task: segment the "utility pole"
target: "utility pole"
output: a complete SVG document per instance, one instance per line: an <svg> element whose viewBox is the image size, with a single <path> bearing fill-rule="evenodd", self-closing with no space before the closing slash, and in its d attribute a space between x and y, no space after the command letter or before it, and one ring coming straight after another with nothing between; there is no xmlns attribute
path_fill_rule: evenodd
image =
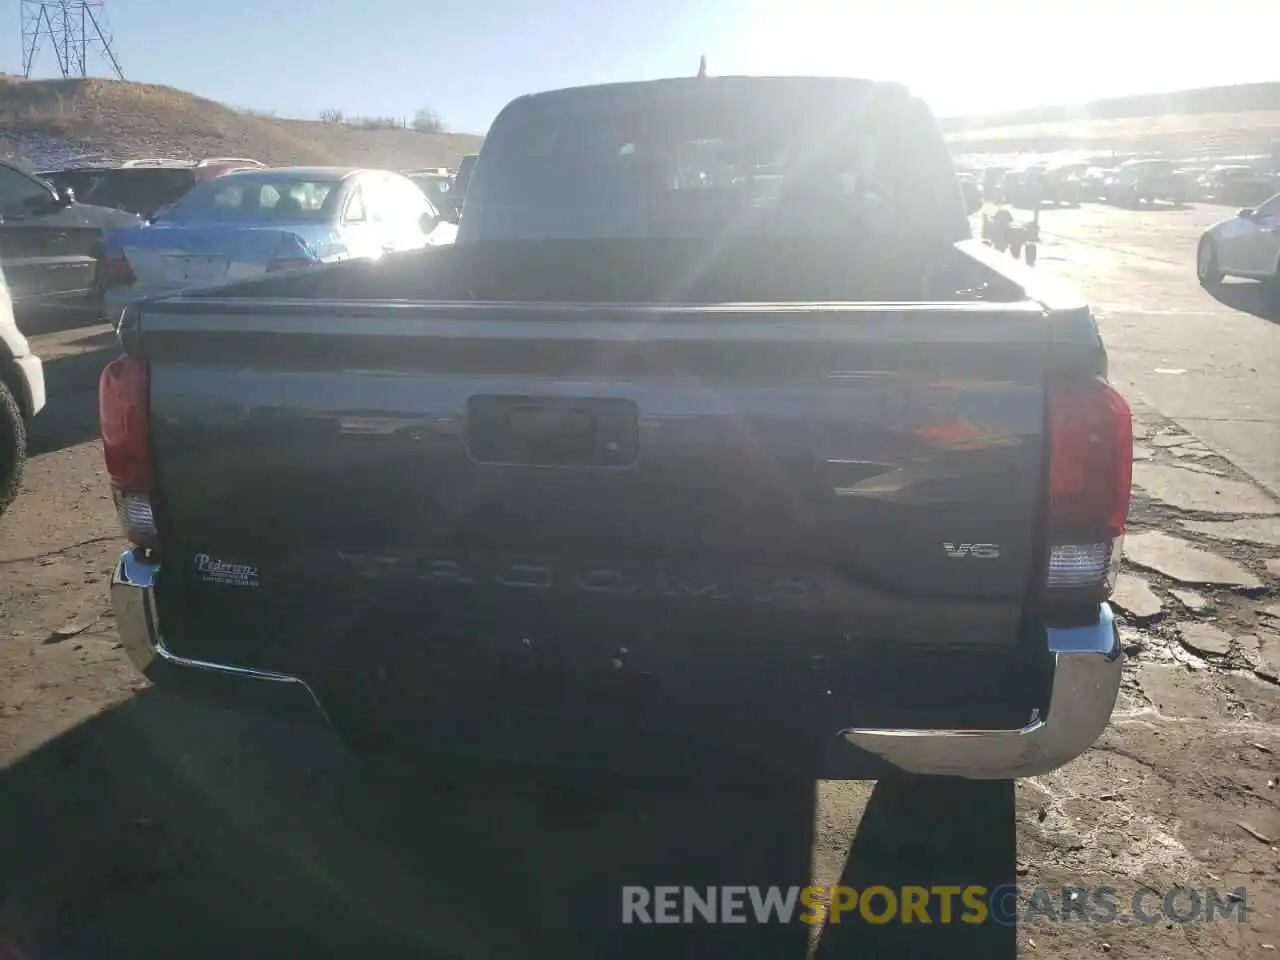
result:
<svg viewBox="0 0 1280 960"><path fill-rule="evenodd" d="M87 77L89 72L90 49L96 50L118 79L124 80L123 72L113 47L113 40L107 27L105 12L105 0L20 0L20 10L24 76L31 78L40 50L46 41L52 46L62 78Z"/></svg>

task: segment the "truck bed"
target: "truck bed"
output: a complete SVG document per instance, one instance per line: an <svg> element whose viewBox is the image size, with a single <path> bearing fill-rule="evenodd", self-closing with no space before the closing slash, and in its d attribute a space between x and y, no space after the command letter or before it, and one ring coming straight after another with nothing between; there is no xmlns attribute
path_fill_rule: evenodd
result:
<svg viewBox="0 0 1280 960"><path fill-rule="evenodd" d="M715 269L676 284L677 258L634 262L630 271L616 250L532 281L542 264L512 255L504 284L501 257L458 247L373 266L335 268L156 301L126 315L121 337L150 363L151 442L157 473L155 516L164 552L157 604L175 654L300 676L331 699L448 736L460 716L477 732L479 717L539 716L602 730L618 723L739 735L758 728L824 731L853 724L1015 729L1044 704L1050 678L1034 596L1043 572L1046 387L1053 375L1103 362L1087 308L1023 290L1030 274L976 244L960 244L953 265L967 280L931 302L903 299L903 273L865 267L896 300L787 301L795 261L753 260L756 302L717 302Z"/></svg>

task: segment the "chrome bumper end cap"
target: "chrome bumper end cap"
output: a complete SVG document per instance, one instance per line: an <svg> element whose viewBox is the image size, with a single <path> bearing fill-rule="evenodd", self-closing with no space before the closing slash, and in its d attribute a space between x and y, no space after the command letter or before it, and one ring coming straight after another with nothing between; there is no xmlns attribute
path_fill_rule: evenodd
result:
<svg viewBox="0 0 1280 960"><path fill-rule="evenodd" d="M110 592L113 611L123 648L136 669L152 682L163 683L166 674L205 674L291 686L306 692L316 708L325 713L312 688L299 677L278 672L193 659L176 654L165 646L156 611L155 592L161 565L146 559L133 549L121 554L111 577Z"/></svg>
<svg viewBox="0 0 1280 960"><path fill-rule="evenodd" d="M1048 711L1034 714L1022 728L1001 730L847 729L840 735L848 743L877 757L902 773L978 779L1008 779L1037 776L1059 768L1088 751L1107 727L1119 693L1123 657L1114 616L1108 604L1101 604L1098 622L1087 626L1047 630L1048 649L1055 662Z"/></svg>

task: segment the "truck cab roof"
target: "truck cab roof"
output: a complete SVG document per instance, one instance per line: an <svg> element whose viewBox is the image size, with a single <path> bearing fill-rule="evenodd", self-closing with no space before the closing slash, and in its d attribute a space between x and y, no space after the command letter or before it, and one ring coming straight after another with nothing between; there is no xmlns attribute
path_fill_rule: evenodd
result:
<svg viewBox="0 0 1280 960"><path fill-rule="evenodd" d="M872 90L908 97L908 89L900 83L862 78L809 76L756 76L734 75L711 77L684 77L576 86L523 95L511 103L535 103L540 106L581 108L585 103L615 104L629 100L649 100L660 90L662 95L693 98L710 91L721 97L729 88L735 92L766 94L771 97L805 96L817 98L829 97L838 93L864 95Z"/></svg>

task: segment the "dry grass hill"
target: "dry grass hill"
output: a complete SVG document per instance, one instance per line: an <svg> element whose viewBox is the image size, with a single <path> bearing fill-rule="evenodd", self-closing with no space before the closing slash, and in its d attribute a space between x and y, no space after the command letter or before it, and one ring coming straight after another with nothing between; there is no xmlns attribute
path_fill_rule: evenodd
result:
<svg viewBox="0 0 1280 960"><path fill-rule="evenodd" d="M461 157L478 149L481 138L475 135L424 132L401 128L364 129L357 123L292 120L249 114L169 87L94 78L63 80L30 80L0 74L0 156L13 156L38 166L82 160L118 160L142 156L197 158L207 156L245 156L273 164L369 165L397 169L456 164Z"/></svg>
<svg viewBox="0 0 1280 960"><path fill-rule="evenodd" d="M995 115L954 118L942 122L956 151L1046 151L1069 148L1120 152L1161 151L1189 156L1210 156L1269 153L1280 140L1280 83L1255 83L1106 99L1092 102L1016 111Z"/></svg>
<svg viewBox="0 0 1280 960"><path fill-rule="evenodd" d="M250 156L271 163L353 164L399 168L451 165L478 148L480 136L424 132L392 126L282 119L240 111L169 87L101 79L29 80L0 74L0 156L15 156L37 166L50 167L69 163L146 156L196 157L217 155ZM1039 151L1075 148L1097 151L1164 151L1205 156L1269 153L1280 140L1280 83L1208 88L946 120L942 123L956 152Z"/></svg>

